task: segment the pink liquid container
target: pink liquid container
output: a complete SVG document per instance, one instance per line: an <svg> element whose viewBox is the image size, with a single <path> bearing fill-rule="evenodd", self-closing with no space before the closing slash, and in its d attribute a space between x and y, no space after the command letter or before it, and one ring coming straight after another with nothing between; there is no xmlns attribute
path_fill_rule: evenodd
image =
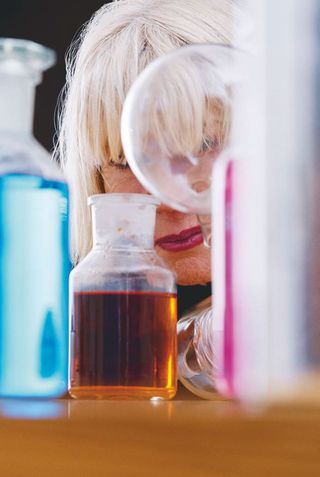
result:
<svg viewBox="0 0 320 477"><path fill-rule="evenodd" d="M247 60L247 76L234 95L230 147L222 153L213 170L213 259L215 314L223 333L217 384L221 392L228 396L235 397L246 403L264 403L293 400L319 401L320 396L319 360L320 356L319 331L320 326L319 305L319 215L317 208L319 193L318 137L319 117L318 105L319 89L319 34L317 26L320 10L318 2L312 0L303 4L297 0L252 2L247 2L247 14L252 20L253 48ZM282 18L286 18L285 29Z"/></svg>

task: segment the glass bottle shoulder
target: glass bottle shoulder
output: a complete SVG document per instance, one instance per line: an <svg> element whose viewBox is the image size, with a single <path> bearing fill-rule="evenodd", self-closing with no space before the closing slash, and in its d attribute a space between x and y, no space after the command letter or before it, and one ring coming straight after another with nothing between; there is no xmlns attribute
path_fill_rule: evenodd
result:
<svg viewBox="0 0 320 477"><path fill-rule="evenodd" d="M66 182L58 165L53 161L51 156L33 136L28 134L21 134L4 132L0 132L0 176L15 174L26 174L32 176L39 176L49 180L60 182Z"/></svg>
<svg viewBox="0 0 320 477"><path fill-rule="evenodd" d="M157 254L154 249L148 250L117 250L111 249L93 249L72 271L70 277L70 281L73 288L79 291L92 289L101 290L115 290L158 289L164 291L175 293L176 289L174 272L167 267L165 263Z"/></svg>

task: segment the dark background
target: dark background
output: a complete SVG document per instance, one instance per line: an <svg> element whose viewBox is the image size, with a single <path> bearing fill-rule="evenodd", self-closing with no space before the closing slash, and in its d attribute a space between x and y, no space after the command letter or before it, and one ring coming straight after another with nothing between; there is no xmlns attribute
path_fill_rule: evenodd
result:
<svg viewBox="0 0 320 477"><path fill-rule="evenodd" d="M85 1L67 0L56 0L52 1L42 0L0 0L0 37L5 37L29 39L56 50L58 63L44 74L42 84L38 86L37 91L34 124L34 133L36 137L48 150L52 150L54 131L54 114L59 94L65 82L65 68L64 55L72 40L83 24L88 21L94 12L108 1L89 0Z"/></svg>

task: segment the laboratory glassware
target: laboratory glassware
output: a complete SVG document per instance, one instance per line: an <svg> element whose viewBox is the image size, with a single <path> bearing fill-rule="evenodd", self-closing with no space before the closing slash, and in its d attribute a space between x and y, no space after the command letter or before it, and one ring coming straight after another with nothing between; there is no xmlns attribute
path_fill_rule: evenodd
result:
<svg viewBox="0 0 320 477"><path fill-rule="evenodd" d="M145 194L109 194L94 195L89 200L92 209L93 227L93 249L70 274L70 367L69 394L75 398L120 399L169 399L175 396L176 388L176 317L177 313L175 276L154 250L154 232L156 207L160 204L157 199Z"/></svg>
<svg viewBox="0 0 320 477"><path fill-rule="evenodd" d="M125 154L132 171L146 189L172 208L187 213L197 214L202 227L205 243L210 244L211 228L211 177L213 164L220 153L228 144L233 88L241 80L243 73L239 68L239 60L242 56L241 52L228 46L210 44L183 47L152 62L140 75L131 88L125 102L122 115L121 136Z"/></svg>
<svg viewBox="0 0 320 477"><path fill-rule="evenodd" d="M68 292L67 288L69 269L68 238L68 189L58 167L54 164L46 150L37 142L32 133L35 87L41 82L42 72L55 63L54 51L30 41L2 38L0 44L0 253L0 397L53 397L61 395L67 390L68 342Z"/></svg>
<svg viewBox="0 0 320 477"><path fill-rule="evenodd" d="M186 46L156 60L143 71L130 90L123 109L121 134L125 154L132 171L147 190L171 207L185 213L196 214L202 229L205 245L211 246L211 185L212 167L221 153L230 146L230 130L234 92L246 78L246 54L229 46L210 44ZM210 303L206 302L187 314L178 325L179 360L179 379L194 392L202 397L216 399L215 389L217 373L217 363L222 335L223 320L216 320L215 313ZM209 343L212 337L215 343ZM188 360L192 354L192 363Z"/></svg>
<svg viewBox="0 0 320 477"><path fill-rule="evenodd" d="M219 375L219 368L218 359L221 351L216 348L220 346L221 340L221 332L214 330L213 323L214 318L212 302L212 298L208 297L185 312L179 320L177 325L178 341L178 376L183 385L193 393L205 399L214 399L217 397L216 386L216 380Z"/></svg>
<svg viewBox="0 0 320 477"><path fill-rule="evenodd" d="M216 382L220 390L247 403L265 403L295 399L319 401L320 391L319 298L319 215L318 210L319 184L319 132L319 32L317 21L320 12L318 2L312 0L303 5L298 0L257 2L253 0L246 3L255 28L255 52L248 63L248 79L235 94L230 142L231 146L217 161L213 178L213 239L215 246L213 252L215 291L215 312L224 334L221 373ZM286 20L285 30L281 20L285 14Z"/></svg>

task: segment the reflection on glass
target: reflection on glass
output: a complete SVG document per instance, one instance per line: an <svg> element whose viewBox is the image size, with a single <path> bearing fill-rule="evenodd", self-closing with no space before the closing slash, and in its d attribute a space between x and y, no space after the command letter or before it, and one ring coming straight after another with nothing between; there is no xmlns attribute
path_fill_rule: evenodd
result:
<svg viewBox="0 0 320 477"><path fill-rule="evenodd" d="M0 400L0 416L4 418L16 419L37 420L56 419L61 418L66 415L67 409L67 401L63 402L41 400L15 399Z"/></svg>

